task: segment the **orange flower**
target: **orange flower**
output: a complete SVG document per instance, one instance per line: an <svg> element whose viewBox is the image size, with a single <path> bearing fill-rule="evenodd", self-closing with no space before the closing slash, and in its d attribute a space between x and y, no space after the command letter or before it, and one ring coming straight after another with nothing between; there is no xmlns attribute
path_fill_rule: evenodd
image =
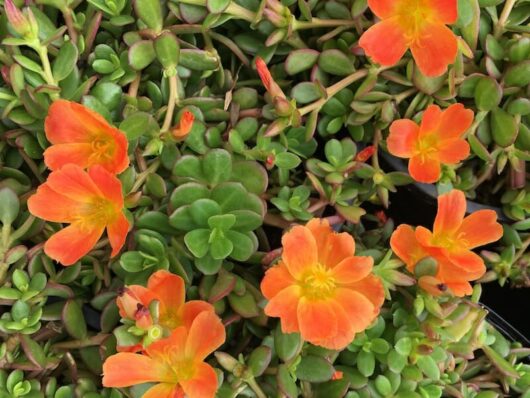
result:
<svg viewBox="0 0 530 398"><path fill-rule="evenodd" d="M121 317L134 321L137 327L146 331L159 325L170 331L181 326L190 328L193 321L200 312L207 311L215 312L213 306L205 301L196 300L185 302L185 287L183 279L179 276L164 270L159 270L150 276L147 286L133 285L124 288L116 301ZM158 300L158 315L156 326L148 308L154 300ZM141 345L130 347L118 347L118 351L136 351L142 349Z"/></svg>
<svg viewBox="0 0 530 398"><path fill-rule="evenodd" d="M29 198L28 207L31 214L48 221L60 223L69 223L70 225L50 237L44 246L44 250L47 255L65 265L73 264L90 251L97 242L106 228L108 237L112 248L111 256L115 256L124 244L129 227L129 223L122 212L124 204L121 183L115 176L107 171L101 166L94 166L87 172L77 165L69 164L49 175L48 180L39 187L36 193Z"/></svg>
<svg viewBox="0 0 530 398"><path fill-rule="evenodd" d="M194 114L188 111L184 111L180 119L179 125L173 128L171 132L174 137L178 139L182 139L186 137L190 132L192 128L195 119Z"/></svg>
<svg viewBox="0 0 530 398"><path fill-rule="evenodd" d="M110 356L103 365L103 386L119 388L150 382L160 383L150 388L142 398L181 398L185 396L191 398L205 398L214 397L218 386L216 373L210 365L203 360L225 342L225 330L220 320L213 312L206 311L199 314L188 329L184 327L179 327L173 331L170 337L157 341L148 346L146 350L146 355L131 353L120 353Z"/></svg>
<svg viewBox="0 0 530 398"><path fill-rule="evenodd" d="M438 76L444 74L449 64L453 63L457 54L457 38L446 25L455 23L458 17L457 0L368 0L368 4L373 13L382 20L365 32L360 39L359 44L374 61L384 66L393 66L398 62L409 47L421 72L427 76Z"/></svg>
<svg viewBox="0 0 530 398"><path fill-rule="evenodd" d="M433 232L421 226L414 229L408 225L400 225L393 234L390 241L393 252L405 263L409 271L413 272L418 261L428 256L434 258L438 264L436 274L423 276L419 281L420 286L432 294L442 294L448 287L455 296L463 296L472 293L472 288L469 282L478 279L483 276L486 271L483 259L471 250L477 247L496 241L502 237L503 231L502 227L497 221L497 214L492 210L480 210L464 218L466 211L466 200L463 192L455 189L448 193L438 196L438 211L434 224Z"/></svg>
<svg viewBox="0 0 530 398"><path fill-rule="evenodd" d="M264 312L269 316L281 318L281 326L284 333L299 332L304 340L326 348L340 350L352 341L355 334L367 328L377 316L384 299L384 292L382 282L371 273L373 262L372 257L355 257L355 241L348 233L334 233L327 220L313 219L305 226L295 226L282 238L283 252L282 259L278 264L267 271L261 284L261 289L264 295L269 300Z"/></svg>
<svg viewBox="0 0 530 398"><path fill-rule="evenodd" d="M396 156L403 158L410 158L409 165L409 173L416 181L426 183L434 183L440 178L441 164L456 164L468 157L470 149L469 144L462 136L471 125L474 117L473 111L464 108L463 104L453 104L442 112L437 105L430 105L424 113L420 126L408 119L395 120L390 127L390 132L387 142L389 152Z"/></svg>
<svg viewBox="0 0 530 398"><path fill-rule="evenodd" d="M115 174L121 173L128 167L129 161L127 152L128 148L128 142L123 132L113 127L99 114L80 104L64 100L56 100L50 106L48 115L45 121L45 128L46 136L52 145L44 153L44 159L47 166L52 170L57 170L66 164L75 164L83 168L88 168L95 165L101 165L108 171Z"/></svg>

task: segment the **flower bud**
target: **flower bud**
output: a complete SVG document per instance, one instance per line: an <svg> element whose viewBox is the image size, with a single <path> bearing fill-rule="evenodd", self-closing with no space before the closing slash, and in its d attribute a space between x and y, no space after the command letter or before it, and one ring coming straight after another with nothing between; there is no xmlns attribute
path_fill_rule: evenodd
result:
<svg viewBox="0 0 530 398"><path fill-rule="evenodd" d="M189 111L185 111L182 115L179 122L178 126L175 126L171 131L172 135L177 139L181 140L187 137L191 130L193 126L194 120L195 119L194 114Z"/></svg>
<svg viewBox="0 0 530 398"><path fill-rule="evenodd" d="M28 39L36 39L38 36L38 24L30 8L26 8L24 13L16 7L12 0L5 0L4 5L6 15L9 22L14 31L21 36Z"/></svg>

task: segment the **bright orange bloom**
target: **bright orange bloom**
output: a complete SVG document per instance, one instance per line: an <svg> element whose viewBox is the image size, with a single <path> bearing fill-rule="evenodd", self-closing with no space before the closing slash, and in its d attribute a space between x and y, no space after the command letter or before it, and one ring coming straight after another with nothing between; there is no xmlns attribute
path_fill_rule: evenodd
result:
<svg viewBox="0 0 530 398"><path fill-rule="evenodd" d="M458 17L457 0L368 0L368 4L373 13L382 20L365 32L360 39L359 44L374 61L384 66L393 66L398 62L409 48L421 72L427 76L439 76L446 72L448 65L454 62L458 48L456 36L446 25L455 23Z"/></svg>
<svg viewBox="0 0 530 398"><path fill-rule="evenodd" d="M409 271L413 272L418 261L429 256L437 260L438 266L436 275L420 277L419 285L432 294L440 295L448 288L455 296L463 296L472 293L472 288L469 282L478 279L484 275L486 271L483 259L473 252L472 249L496 241L502 237L503 231L502 227L497 221L497 214L492 210L480 210L464 218L466 211L466 201L463 191L453 190L449 193L438 196L438 211L434 224L433 232L421 226L414 229L408 225L400 225L393 234L390 241L393 252L406 264Z"/></svg>
<svg viewBox="0 0 530 398"><path fill-rule="evenodd" d="M69 223L70 225L51 236L45 244L44 250L47 255L65 265L73 264L90 251L98 241L106 227L108 236L112 249L111 256L115 256L124 244L128 230L129 224L123 212L124 203L121 182L116 177L101 166L93 166L87 173L80 166L69 164L50 174L46 182L39 186L36 193L29 198L28 207L31 214L48 221L60 223Z"/></svg>
<svg viewBox="0 0 530 398"><path fill-rule="evenodd" d="M214 397L218 387L216 373L210 365L204 362L205 358L223 344L226 338L224 326L214 312L206 311L199 314L188 329L184 327L179 327L173 331L170 337L157 341L148 346L146 350L146 355L131 353L120 353L110 356L103 365L103 386L108 387L126 387L142 383L153 382L159 383L150 388L142 397L147 398L205 398Z"/></svg>
<svg viewBox="0 0 530 398"><path fill-rule="evenodd" d="M355 241L348 233L334 233L327 220L313 219L304 226L296 226L282 237L283 252L281 262L267 271L261 284L261 289L264 295L269 301L264 311L268 316L281 318L281 326L284 333L299 332L304 340L326 348L340 350L350 343L356 334L366 329L378 315L384 299L383 285L379 279L371 273L373 262L372 257L355 257Z"/></svg>
<svg viewBox="0 0 530 398"><path fill-rule="evenodd" d="M434 183L440 178L441 164L456 164L468 157L470 150L469 144L462 136L471 125L474 117L473 111L464 108L463 104L453 104L442 112L437 105L430 105L424 113L420 126L408 119L401 119L393 122L390 128L390 134L387 140L388 151L396 156L403 158L410 158L409 165L409 173L416 181L426 183Z"/></svg>
<svg viewBox="0 0 530 398"><path fill-rule="evenodd" d="M207 311L215 312L213 306L205 301L196 300L185 302L185 287L183 279L179 276L164 270L159 270L151 275L148 281L147 287L136 285L131 285L124 288L116 301L121 317L134 321L137 327L146 331L155 325L153 318L149 310L149 306L154 300L158 300L158 318L156 324L162 326L168 332L178 327L183 326L189 329L193 321L200 312ZM131 347L118 347L118 351L137 351L143 349L142 344Z"/></svg>
<svg viewBox="0 0 530 398"><path fill-rule="evenodd" d="M178 139L182 139L186 137L190 132L192 128L195 119L194 114L189 111L184 111L182 115L178 126L174 127L171 132L174 137Z"/></svg>
<svg viewBox="0 0 530 398"><path fill-rule="evenodd" d="M101 115L80 104L64 100L55 100L50 107L48 115L45 121L45 135L52 145L44 153L44 159L47 166L52 170L57 170L66 164L75 164L83 168L88 168L96 165L100 165L110 172L116 174L121 173L129 166L128 149L128 142L124 133L110 125Z"/></svg>

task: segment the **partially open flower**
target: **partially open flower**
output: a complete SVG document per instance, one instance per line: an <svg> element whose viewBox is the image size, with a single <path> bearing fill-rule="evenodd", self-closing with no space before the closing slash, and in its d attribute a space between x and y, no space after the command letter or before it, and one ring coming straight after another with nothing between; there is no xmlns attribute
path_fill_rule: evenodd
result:
<svg viewBox="0 0 530 398"><path fill-rule="evenodd" d="M455 296L464 296L472 293L472 288L469 282L480 278L485 274L486 268L481 257L473 252L472 249L499 240L503 233L502 227L497 221L497 214L492 210L480 210L464 218L466 210L466 201L463 191L453 190L449 193L438 196L438 211L432 232L421 226L414 229L408 225L400 225L393 234L390 241L392 249L397 256L405 262L409 271L414 272L419 262L427 257L432 257L437 263L435 275L425 275L420 277L419 283L422 288L432 294L437 295L444 293L449 289Z"/></svg>
<svg viewBox="0 0 530 398"><path fill-rule="evenodd" d="M171 132L174 137L178 139L185 139L192 129L195 118L193 113L188 111L184 111L181 117L178 125L171 129Z"/></svg>
<svg viewBox="0 0 530 398"><path fill-rule="evenodd" d="M387 143L389 152L396 156L403 158L409 158L409 173L416 181L424 183L433 183L439 180L441 172L441 164L456 164L468 157L470 150L469 144L462 136L471 125L473 121L473 111L464 108L463 104L454 104L443 111L436 105L429 106L423 115L420 127L413 120L405 119L398 120L392 123Z"/></svg>
<svg viewBox="0 0 530 398"><path fill-rule="evenodd" d="M112 248L111 256L115 256L123 246L130 225L123 212L124 205L121 182L116 177L101 166L93 166L87 173L79 166L72 164L68 164L59 170L51 173L47 179L28 200L28 207L31 214L48 221L60 223L69 223L70 225L51 236L44 245L44 250L47 255L65 265L73 264L90 251L95 245L103 233L105 228Z"/></svg>
<svg viewBox="0 0 530 398"><path fill-rule="evenodd" d="M27 39L37 39L38 35L38 24L30 8L25 8L24 12L18 9L12 0L4 0L4 6L5 12L10 25L16 33L23 37Z"/></svg>
<svg viewBox="0 0 530 398"><path fill-rule="evenodd" d="M258 57L256 59L256 68L264 86L269 93L273 99L277 97L284 99L288 98L287 97L279 86L274 80L266 64L262 58Z"/></svg>
<svg viewBox="0 0 530 398"><path fill-rule="evenodd" d="M45 164L52 170L57 170L66 164L75 164L83 168L88 168L95 165L100 165L110 172L116 174L120 173L128 167L129 161L127 152L128 142L124 133L112 126L99 114L80 104L64 100L56 100L50 106L48 115L45 121L45 135L52 145L44 153Z"/></svg>
<svg viewBox="0 0 530 398"><path fill-rule="evenodd" d="M202 398L213 398L218 388L217 376L215 370L203 360L225 342L225 328L214 312L207 311L199 314L194 320L189 328L183 327L177 327L169 337L152 343L146 350L145 355L132 353L120 353L110 356L103 365L103 386L120 388L145 383L157 383L144 394L142 398L173 398L177 397Z"/></svg>
<svg viewBox="0 0 530 398"><path fill-rule="evenodd" d="M458 48L456 36L446 25L455 23L458 17L457 0L368 0L368 4L373 13L382 20L366 30L360 39L359 44L374 61L382 65L389 66L395 65L402 57L409 48L421 72L427 76L440 76L447 70L448 65L454 62L456 57Z"/></svg>
<svg viewBox="0 0 530 398"><path fill-rule="evenodd" d="M304 340L316 345L335 350L342 349L352 341L356 333L365 330L378 315L384 299L384 289L381 281L371 273L373 264L372 257L355 257L355 241L348 233L335 233L326 220L313 219L305 226L294 226L282 239L283 253L281 262L267 271L261 284L261 290L269 302L265 308L267 316L280 317L283 333L299 332Z"/></svg>
<svg viewBox="0 0 530 398"><path fill-rule="evenodd" d="M154 323L153 318L149 311L150 304L156 300L158 304L157 324L165 328L167 333L178 327L182 326L189 328L197 315L204 311L214 312L213 306L205 301L196 300L185 302L185 287L183 279L179 276L164 270L159 270L150 276L146 287L138 285L126 286L116 300L122 318L132 320L138 328L146 331L152 327ZM132 351L131 347L119 346L119 351ZM141 347L134 347L140 350Z"/></svg>

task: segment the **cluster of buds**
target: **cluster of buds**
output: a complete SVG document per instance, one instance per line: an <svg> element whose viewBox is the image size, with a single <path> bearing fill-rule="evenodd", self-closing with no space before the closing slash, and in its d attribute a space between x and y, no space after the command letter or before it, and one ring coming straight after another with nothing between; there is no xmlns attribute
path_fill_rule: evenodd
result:
<svg viewBox="0 0 530 398"><path fill-rule="evenodd" d="M266 5L263 11L263 14L277 29L272 32L265 42L266 46L269 47L280 42L292 34L292 30L293 22L295 19L288 7L284 5L278 0L267 0Z"/></svg>
<svg viewBox="0 0 530 398"><path fill-rule="evenodd" d="M13 2L13 0L5 0L4 5L7 18L12 29L18 35L29 42L33 42L38 40L38 36L39 30L38 23L33 13L29 7L25 7L23 11L19 10Z"/></svg>

